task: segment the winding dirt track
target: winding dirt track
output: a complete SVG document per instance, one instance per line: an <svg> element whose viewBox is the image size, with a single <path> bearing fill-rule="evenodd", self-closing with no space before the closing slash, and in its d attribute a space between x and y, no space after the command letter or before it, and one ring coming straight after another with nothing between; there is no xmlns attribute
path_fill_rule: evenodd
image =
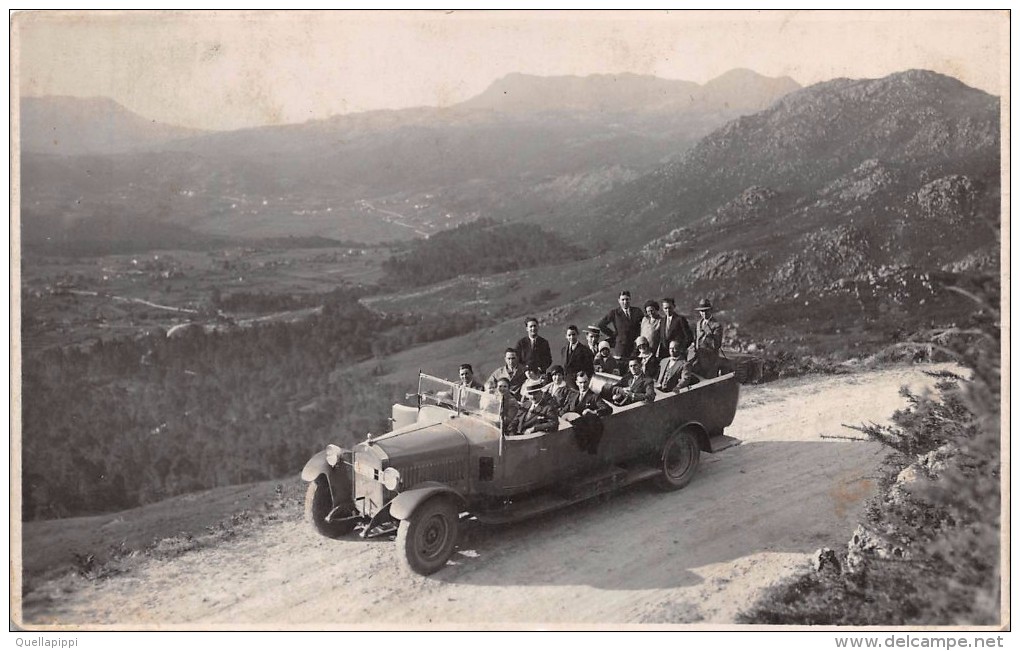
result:
<svg viewBox="0 0 1020 651"><path fill-rule="evenodd" d="M736 420L727 433L742 440L742 445L705 456L697 478L684 490L663 495L646 486L634 486L608 499L517 525L490 528L468 522L452 563L432 577L407 576L398 569L392 541L324 540L301 521L274 522L251 535L166 561L148 560L127 574L90 584L26 614L26 622L47 625L195 628L401 628L604 627L731 623L769 584L804 568L817 547L842 545L855 526L863 501L874 492L877 469L886 452L877 444L825 438L821 435L853 436L841 423L883 422L906 402L897 393L904 383L916 390L933 382L916 367L901 367L846 376L802 378L758 387L744 387Z"/></svg>

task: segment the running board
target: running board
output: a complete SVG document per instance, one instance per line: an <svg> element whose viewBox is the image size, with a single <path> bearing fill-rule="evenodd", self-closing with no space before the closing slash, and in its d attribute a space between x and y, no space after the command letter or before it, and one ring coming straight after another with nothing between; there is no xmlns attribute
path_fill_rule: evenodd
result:
<svg viewBox="0 0 1020 651"><path fill-rule="evenodd" d="M649 479L660 474L658 469L645 466L634 468L613 467L597 474L580 478L576 481L557 485L545 492L521 498L519 502L510 502L501 508L474 513L475 520L485 524L505 524L531 518L546 513L608 493L638 482Z"/></svg>
<svg viewBox="0 0 1020 651"><path fill-rule="evenodd" d="M742 440L722 434L720 434L709 438L709 452L715 453L725 449L739 445Z"/></svg>

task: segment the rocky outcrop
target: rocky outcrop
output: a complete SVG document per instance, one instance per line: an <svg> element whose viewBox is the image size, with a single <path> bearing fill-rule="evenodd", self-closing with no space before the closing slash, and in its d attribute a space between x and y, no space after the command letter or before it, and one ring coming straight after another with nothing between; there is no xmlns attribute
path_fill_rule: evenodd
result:
<svg viewBox="0 0 1020 651"><path fill-rule="evenodd" d="M764 186L755 185L747 188L736 197L719 208L711 215L706 218L708 225L737 223L766 216L771 203L778 195L776 191L771 188Z"/></svg>
<svg viewBox="0 0 1020 651"><path fill-rule="evenodd" d="M800 241L801 246L775 271L774 280L776 284L790 291L808 287L822 287L843 278L853 277L863 272L868 267L870 242L864 234L852 226L841 225L831 230L813 232L803 237Z"/></svg>
<svg viewBox="0 0 1020 651"><path fill-rule="evenodd" d="M736 278L756 268L760 262L760 256L752 255L738 251L730 251L717 254L696 265L688 275L688 281L693 282L699 280L714 280L722 278Z"/></svg>
<svg viewBox="0 0 1020 651"><path fill-rule="evenodd" d="M977 193L974 182L968 177L963 175L949 175L937 179L926 184L911 197L916 202L925 218L932 220L937 220L951 224L957 224L972 216Z"/></svg>
<svg viewBox="0 0 1020 651"><path fill-rule="evenodd" d="M834 550L825 547L815 551L812 557L812 567L815 572L839 574L843 571L837 555Z"/></svg>
<svg viewBox="0 0 1020 651"><path fill-rule="evenodd" d="M902 546L891 544L862 525L858 525L848 543L845 564L846 573L852 575L861 573L866 567L869 558L890 559L906 558L906 552Z"/></svg>
<svg viewBox="0 0 1020 651"><path fill-rule="evenodd" d="M876 159L868 159L863 162L850 173L840 177L823 189L820 193L824 198L817 203L821 207L831 206L834 202L860 203L893 184L896 179L894 172Z"/></svg>

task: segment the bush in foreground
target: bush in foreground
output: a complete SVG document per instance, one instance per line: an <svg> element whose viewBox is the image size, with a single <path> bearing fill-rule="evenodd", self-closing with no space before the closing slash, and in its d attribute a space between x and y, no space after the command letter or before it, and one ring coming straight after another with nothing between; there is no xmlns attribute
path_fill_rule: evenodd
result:
<svg viewBox="0 0 1020 651"><path fill-rule="evenodd" d="M815 571L771 589L751 610L740 615L742 623L820 625L988 625L1000 622L1000 496L1000 340L997 286L990 284L973 291L955 290L973 300L977 307L971 327L937 332L925 346L933 346L970 371L968 378L942 372L935 393L916 395L904 391L909 407L894 414L892 427L868 426L856 429L891 449L889 474L879 495L868 504L866 523L858 527L843 554L821 549L815 556Z"/></svg>

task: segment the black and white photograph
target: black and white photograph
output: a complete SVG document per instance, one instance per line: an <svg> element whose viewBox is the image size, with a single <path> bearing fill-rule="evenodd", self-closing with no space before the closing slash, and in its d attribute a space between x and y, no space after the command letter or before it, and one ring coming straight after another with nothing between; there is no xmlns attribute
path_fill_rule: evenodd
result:
<svg viewBox="0 0 1020 651"><path fill-rule="evenodd" d="M949 633L975 646L1000 646L1009 627L1009 10L416 10L28 11L10 13L11 99L11 632L111 631L785 631L794 639L824 631L814 646L936 646Z"/></svg>

